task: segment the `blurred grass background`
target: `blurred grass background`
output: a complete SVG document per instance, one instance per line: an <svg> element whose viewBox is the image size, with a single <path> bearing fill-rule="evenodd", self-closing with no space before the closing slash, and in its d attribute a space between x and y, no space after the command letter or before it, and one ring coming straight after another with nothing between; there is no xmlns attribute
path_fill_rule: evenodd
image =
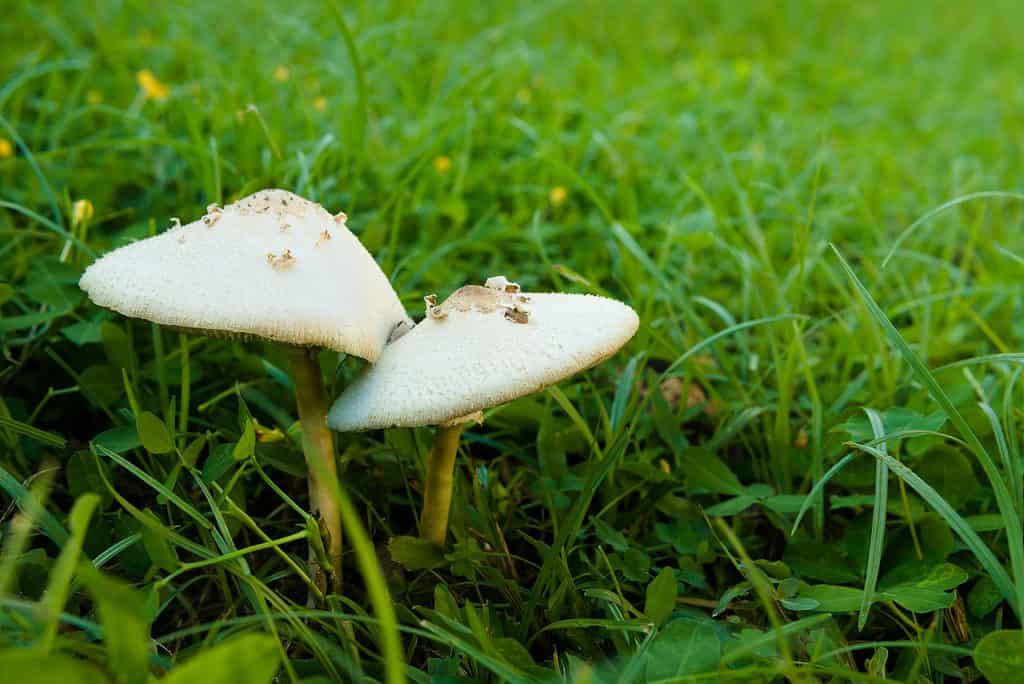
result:
<svg viewBox="0 0 1024 684"><path fill-rule="evenodd" d="M96 435L132 422L120 370L144 407L167 418L167 396L180 401L182 369L191 378L191 421L180 433L217 435L199 461L209 482L227 483L270 538L294 533L297 521L250 468L216 462L217 448L237 439L236 381L260 423L294 437L292 401L272 350L253 344L187 338L108 315L83 301L73 282L92 256L265 186L283 187L343 211L416 316L423 296L501 273L531 288L607 293L634 305L644 321L636 338L618 358L557 390L498 410L467 440L456 503L455 559L438 572L405 572L385 559L387 538L412 531L427 430L344 438L343 462L408 631L426 620L452 640L448 645L406 631L404 655L414 679L602 678L652 681L722 667L765 679L797 675L791 651L762 644L694 669L661 670L648 662L657 649L715 642L724 654L768 628L776 611L787 622L807 610L834 615L791 646L807 668L934 679L962 674L976 639L1017 622L1008 606L984 608L985 573L917 495L893 484L882 573L891 584L953 564L965 575L930 611L879 600L863 633L848 611L792 584L863 587L875 485L870 457L846 467L796 538L788 535L797 509L814 482L845 453L844 439L871 439L861 406L879 410L885 429L940 429L945 421L862 303L827 244L834 242L920 357L932 365L1021 348L1021 198L987 193L1021 189L1024 96L1018 46L1020 3L667 2L441 3L152 3L93 0L86 3L8 3L0 28L0 391L6 421L0 463L15 483L57 464L48 506L62 521L75 497L91 490L106 496L84 551L91 558L142 532L81 456ZM209 646L260 609L229 597L236 577L211 571L177 587L153 618L163 668ZM281 617L282 653L308 670L337 678L382 677L377 631L319 614L305 630ZM905 457L1005 558L1008 541L977 517L997 513L981 471L956 441L931 437L908 441ZM1003 363L943 373L942 384L989 447L1000 441L977 402L996 407L1017 463L1015 370ZM112 556L109 570L146 591L173 566L156 545L131 542ZM680 611L663 631L635 632L652 580L670 567ZM305 593L278 556L263 550L254 559L283 616L300 614ZM730 562L738 547L706 523L698 505L721 516L778 591L774 603L737 589L752 566ZM121 467L110 475L120 493L187 537L200 532ZM129 446L123 453L164 485L203 508L207 500L168 460ZM301 501L303 468L294 439L261 444L258 455ZM37 538L16 594L38 599L59 549ZM938 653L877 643L926 640L965 650ZM913 221L954 198L966 198L896 242ZM354 571L352 604L334 604L339 614L369 608ZM89 597L73 593L66 612L95 620ZM34 439L9 421L63 437L63 446ZM24 644L24 628L4 618L4 641ZM578 535L563 537L565 516L582 509ZM68 634L64 648L106 662ZM871 645L842 658L829 652L855 642ZM239 547L261 541L252 529L237 530ZM595 466L607 452L619 459L606 474ZM766 318L709 344L711 335ZM346 361L337 388L356 369ZM981 586L969 611L962 598Z"/></svg>

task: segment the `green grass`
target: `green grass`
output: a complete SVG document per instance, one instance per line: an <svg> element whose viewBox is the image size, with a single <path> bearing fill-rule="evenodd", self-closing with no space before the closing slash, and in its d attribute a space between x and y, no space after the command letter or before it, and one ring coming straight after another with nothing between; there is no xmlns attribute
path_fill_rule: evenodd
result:
<svg viewBox="0 0 1024 684"><path fill-rule="evenodd" d="M1024 155L1019 50L1020 3L659 3L199 3L95 2L12 4L0 25L0 354L0 666L8 676L145 683L148 676L215 681L390 681L623 682L714 681L953 681L982 673L994 682L1015 681L1024 598L1024 485L1020 444ZM415 532L430 429L339 437L349 528L346 594L308 602L305 471L290 384L275 346L185 335L98 309L77 290L77 276L99 254L268 185L284 187L343 211L417 318L423 297L501 273L531 289L594 292L625 300L641 315L640 332L615 359L545 392L493 410L462 438L447 557L431 570L410 570L388 556L388 540ZM359 361L321 355L335 395L361 367ZM249 414L261 425L254 458L232 458Z"/></svg>

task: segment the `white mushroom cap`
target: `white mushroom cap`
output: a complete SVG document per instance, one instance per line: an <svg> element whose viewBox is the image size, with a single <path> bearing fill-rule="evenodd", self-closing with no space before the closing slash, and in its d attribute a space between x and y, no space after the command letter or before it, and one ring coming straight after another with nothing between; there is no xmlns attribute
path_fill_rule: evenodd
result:
<svg viewBox="0 0 1024 684"><path fill-rule="evenodd" d="M322 346L376 361L394 328L408 318L398 297L372 256L346 226L344 213L333 216L322 207L285 190L260 191L221 209L212 204L202 219L112 251L90 265L78 283L95 303L131 317L217 334L248 335L299 345Z"/></svg>
<svg viewBox="0 0 1024 684"><path fill-rule="evenodd" d="M517 285L503 281L491 281L492 289L475 286L462 287L440 305L428 306L428 316L413 329L387 347L376 364L355 380L334 404L327 419L330 427L341 432L396 427L455 424L479 417L478 411L533 393L609 358L635 334L639 321L635 311L623 303L598 296L549 293L519 293Z"/></svg>

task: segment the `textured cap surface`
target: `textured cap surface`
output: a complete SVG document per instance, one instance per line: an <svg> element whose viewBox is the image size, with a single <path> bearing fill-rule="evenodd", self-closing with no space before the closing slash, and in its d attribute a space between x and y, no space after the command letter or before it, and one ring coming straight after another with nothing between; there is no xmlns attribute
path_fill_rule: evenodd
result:
<svg viewBox="0 0 1024 684"><path fill-rule="evenodd" d="M112 251L95 262L84 273L79 284L95 303L126 315L164 324L210 332L257 336L298 345L322 346L376 361L392 330L407 317L398 297L372 256L346 227L344 214L333 216L321 206L284 190L262 190L222 209L211 205L203 219Z"/></svg>
<svg viewBox="0 0 1024 684"><path fill-rule="evenodd" d="M387 347L376 364L354 381L336 402L328 415L328 425L338 431L354 431L402 426L436 425L471 418L474 412L530 394L601 362L613 354L635 334L639 320L632 308L620 302L598 296L548 293L519 293L516 285L491 281L491 288L468 286L457 291L439 306L428 296L428 315L421 323Z"/></svg>

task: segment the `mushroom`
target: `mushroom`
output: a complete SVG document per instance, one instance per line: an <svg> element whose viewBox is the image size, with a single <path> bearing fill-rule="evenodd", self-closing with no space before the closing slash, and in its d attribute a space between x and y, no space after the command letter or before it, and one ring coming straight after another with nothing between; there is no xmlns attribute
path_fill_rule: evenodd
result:
<svg viewBox="0 0 1024 684"><path fill-rule="evenodd" d="M259 337L284 344L292 371L309 475L311 510L325 533L332 589L340 588L342 539L339 512L328 487L316 474L336 474L333 438L325 423L327 399L315 348L324 347L375 361L396 327L408 321L405 310L378 264L353 234L321 206L284 190L273 189L256 192L226 207L209 206L207 215L195 222L134 243L104 255L87 269L78 284L95 303L128 316L211 335Z"/></svg>
<svg viewBox="0 0 1024 684"><path fill-rule="evenodd" d="M426 299L428 315L410 331L387 346L376 364L362 373L335 402L328 415L328 425L338 431L360 431L398 427L437 426L432 449L428 462L420 527L420 536L442 547L445 541L452 490L454 462L461 433L468 423L483 420L482 410L538 391L608 359L635 334L639 321L634 310L621 302L597 296L554 293L521 293L517 285L497 276L484 287L468 285L457 290L440 306L432 296Z"/></svg>

